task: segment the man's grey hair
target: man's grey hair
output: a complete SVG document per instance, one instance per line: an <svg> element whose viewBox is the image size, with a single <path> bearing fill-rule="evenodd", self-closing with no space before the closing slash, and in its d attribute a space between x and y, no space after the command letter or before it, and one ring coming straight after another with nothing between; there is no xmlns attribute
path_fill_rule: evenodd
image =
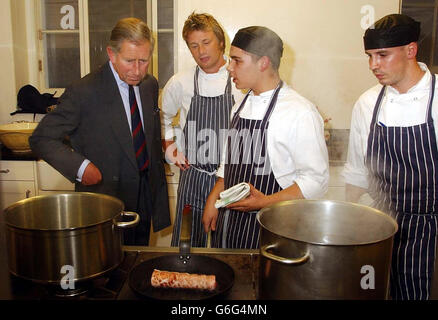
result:
<svg viewBox="0 0 438 320"><path fill-rule="evenodd" d="M109 45L114 52L119 52L123 41L127 40L136 44L139 45L147 41L151 44L151 52L153 51L154 45L154 39L151 32L149 28L145 22L139 19L130 17L132 18L125 18L118 21L116 25L112 30L110 38Z"/></svg>

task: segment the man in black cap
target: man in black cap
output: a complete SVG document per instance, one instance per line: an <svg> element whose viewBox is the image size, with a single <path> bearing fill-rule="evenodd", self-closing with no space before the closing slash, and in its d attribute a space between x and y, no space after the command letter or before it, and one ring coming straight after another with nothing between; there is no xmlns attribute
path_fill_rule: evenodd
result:
<svg viewBox="0 0 438 320"><path fill-rule="evenodd" d="M416 61L417 43L420 33L420 23L405 15L391 14L379 20L365 32L364 41L365 51L369 58L369 67L380 83L362 94L354 106L351 124L348 158L344 170L347 200L356 202L364 192L369 192L374 201L375 207L392 215L397 221L399 229L394 238L391 277L391 298L396 299L428 299L434 271L436 239L438 221L436 213L438 209L438 158L437 139L438 99L433 97L437 88L435 79L436 75L430 73L426 65Z"/></svg>
<svg viewBox="0 0 438 320"><path fill-rule="evenodd" d="M228 59L224 54L225 50L225 34L217 20L210 14L193 12L185 21L182 33L184 39L196 63L176 74L168 81L162 92L162 104L161 108L163 144L168 162L173 163L181 169L178 188L175 220L173 230L171 245L175 247L179 245L183 211L185 205L190 205L192 209L192 224L191 247L207 247L207 235L204 231L201 220L206 199L216 181L215 175L221 159L222 144L211 136L220 137L220 132L228 129L230 111L235 102L243 99L243 93L232 84L230 75L226 68ZM178 125L173 124L177 114L179 118ZM201 148L204 152L198 152Z"/></svg>
<svg viewBox="0 0 438 320"><path fill-rule="evenodd" d="M328 156L323 131L323 121L314 105L296 92L281 80L278 71L283 50L283 42L274 32L265 27L253 26L239 30L231 44L230 53L231 60L228 69L238 89L251 89L242 102L235 105L231 112L231 123L224 155L217 174L218 179L206 202L203 217L205 231L213 230L211 247L232 248L258 248L260 229L256 216L258 210L279 201L303 198L313 198L322 196L328 188ZM247 198L217 209L215 205L221 191L244 182L249 184L250 193Z"/></svg>

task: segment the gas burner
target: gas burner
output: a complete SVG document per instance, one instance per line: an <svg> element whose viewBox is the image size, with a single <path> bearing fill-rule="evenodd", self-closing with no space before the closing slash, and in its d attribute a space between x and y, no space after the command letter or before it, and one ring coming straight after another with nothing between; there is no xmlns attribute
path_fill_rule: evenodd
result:
<svg viewBox="0 0 438 320"><path fill-rule="evenodd" d="M76 284L74 289L64 289L59 285L55 285L54 288L49 289L49 292L52 292L51 296L52 295L59 298L65 298L67 299L81 296L86 295L88 294L93 285L91 281L87 281L79 284Z"/></svg>
<svg viewBox="0 0 438 320"><path fill-rule="evenodd" d="M82 299L87 299L93 289L93 280L75 283L75 289L64 289L58 284L47 284L35 283L29 280L22 279L11 275L11 282L13 290L12 292L16 299L30 299L45 300Z"/></svg>
<svg viewBox="0 0 438 320"><path fill-rule="evenodd" d="M94 279L85 280L76 282L74 289L64 289L58 284L45 284L37 283L14 276L10 274L11 294L14 299L21 300L108 300L112 300L116 299L124 284L128 276L130 270L134 264L137 257L137 252L125 252L125 258L119 267L114 270Z"/></svg>

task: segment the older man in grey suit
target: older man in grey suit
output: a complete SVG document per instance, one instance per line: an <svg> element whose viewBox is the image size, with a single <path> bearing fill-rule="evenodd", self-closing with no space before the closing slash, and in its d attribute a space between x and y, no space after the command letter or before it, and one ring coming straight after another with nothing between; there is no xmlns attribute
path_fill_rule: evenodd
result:
<svg viewBox="0 0 438 320"><path fill-rule="evenodd" d="M149 29L143 21L135 18L126 18L119 21L112 31L109 45L107 51L110 61L97 70L66 89L56 110L46 115L29 140L33 152L45 160L70 180L76 183L76 191L84 191L108 194L117 197L123 201L127 210L137 211L141 218L139 225L133 230L125 231L125 245L148 245L151 221L156 232L170 225L167 187L162 156L159 109L157 109L158 91L157 79L147 73L153 46L153 39ZM67 135L70 139L72 149L62 142Z"/></svg>

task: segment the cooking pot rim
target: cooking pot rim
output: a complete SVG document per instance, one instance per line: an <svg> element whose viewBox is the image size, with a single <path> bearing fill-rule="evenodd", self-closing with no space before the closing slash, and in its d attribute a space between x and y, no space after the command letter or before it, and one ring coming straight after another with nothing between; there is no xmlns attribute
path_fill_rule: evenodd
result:
<svg viewBox="0 0 438 320"><path fill-rule="evenodd" d="M389 215L381 211L371 207L364 205L345 201L333 200L327 200L323 199L319 200L309 199L296 199L294 200L280 201L270 206L263 208L257 212L257 220L260 226L277 236L290 240L296 241L301 243L308 244L326 246L335 246L339 247L346 246L359 246L370 245L384 241L394 236L398 229L398 225L395 219ZM267 211L274 208L292 204L303 203L305 202L310 203L330 203L342 205L353 206L364 208L368 211L373 211L377 214L381 216L393 225L394 229L393 233L389 236L378 239L372 241L360 242L352 244L347 244L327 243L315 241L306 241L287 236L278 233L272 230L261 223L261 216Z"/></svg>
<svg viewBox="0 0 438 320"><path fill-rule="evenodd" d="M115 197L106 194L87 192L77 192L73 191L47 195L40 195L20 200L3 209L5 217L4 222L6 226L16 229L23 230L30 230L36 232L45 232L72 231L84 229L89 228L106 223L113 220L124 211L124 203L119 199ZM55 198L66 195L82 196L87 196L103 198L120 203L120 212L116 215L107 219L81 226L75 227L53 229L49 228L32 228L20 226L10 222L7 217L14 208L19 207L28 202L37 201L43 198Z"/></svg>

